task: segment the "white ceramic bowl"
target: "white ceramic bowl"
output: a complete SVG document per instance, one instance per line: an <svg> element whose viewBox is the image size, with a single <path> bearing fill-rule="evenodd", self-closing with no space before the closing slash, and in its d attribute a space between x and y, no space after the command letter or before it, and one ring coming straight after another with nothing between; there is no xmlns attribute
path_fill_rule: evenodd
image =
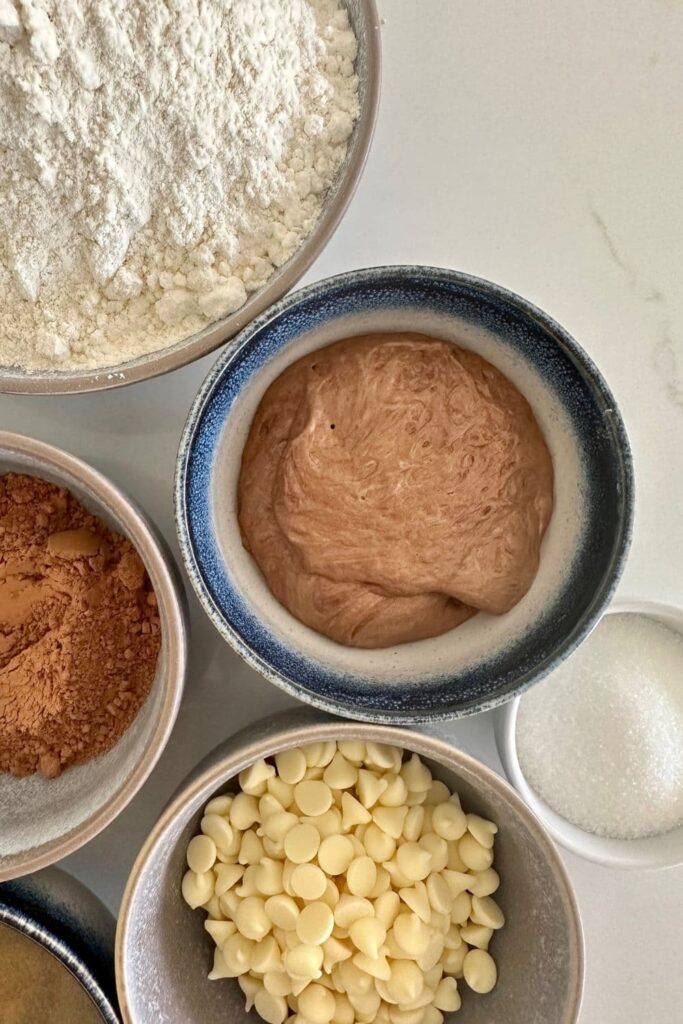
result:
<svg viewBox="0 0 683 1024"><path fill-rule="evenodd" d="M573 853L602 865L621 868L661 868L683 864L683 826L655 836L631 840L612 839L588 832L574 825L553 811L531 787L525 777L518 759L516 743L516 726L521 697L517 697L496 711L495 730L498 752L508 779L557 842ZM645 615L683 634L683 608L661 603L625 598L614 602L605 613L633 613Z"/></svg>

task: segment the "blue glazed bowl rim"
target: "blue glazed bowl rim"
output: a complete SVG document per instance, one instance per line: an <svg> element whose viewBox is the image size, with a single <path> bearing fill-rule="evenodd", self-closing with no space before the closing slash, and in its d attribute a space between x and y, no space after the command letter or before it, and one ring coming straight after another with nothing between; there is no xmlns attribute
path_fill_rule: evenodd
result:
<svg viewBox="0 0 683 1024"><path fill-rule="evenodd" d="M484 278L447 268L424 265L401 264L374 266L327 277L291 293L272 306L245 327L211 367L192 404L180 440L174 487L174 507L179 544L186 571L202 607L220 634L246 662L268 680L298 700L333 714L387 724L415 724L449 720L492 709L521 694L547 675L579 646L595 627L614 595L625 565L632 539L635 497L633 461L627 432L614 397L603 375L589 355L560 323L536 305L514 292ZM477 698L455 709L451 707L414 712L363 707L361 712L342 701L311 692L285 676L253 649L232 626L209 590L196 557L186 496L187 471L201 418L214 396L216 387L266 326L297 306L337 288L408 280L430 286L440 283L472 289L493 300L506 304L536 323L557 342L591 386L606 415L610 417L620 461L620 518L615 531L615 542L609 570L596 590L582 620L568 636L536 670L515 684L483 698Z"/></svg>
<svg viewBox="0 0 683 1024"><path fill-rule="evenodd" d="M68 944L26 912L0 903L0 923L13 927L22 934L35 941L56 957L59 961L78 981L90 997L106 1024L120 1024L120 1020L111 1003L96 979L89 969Z"/></svg>

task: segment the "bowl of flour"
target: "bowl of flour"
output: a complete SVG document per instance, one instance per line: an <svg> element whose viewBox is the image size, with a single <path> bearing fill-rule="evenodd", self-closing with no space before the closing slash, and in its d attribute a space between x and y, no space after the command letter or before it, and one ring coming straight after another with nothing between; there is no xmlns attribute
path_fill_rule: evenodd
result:
<svg viewBox="0 0 683 1024"><path fill-rule="evenodd" d="M291 288L316 258L338 225L359 180L372 137L379 95L379 21L374 0L201 0L177 0L171 9L161 0L121 6L116 0L48 0L38 9L9 0L0 7L0 215L0 391L58 393L117 387L173 370L216 349Z"/></svg>

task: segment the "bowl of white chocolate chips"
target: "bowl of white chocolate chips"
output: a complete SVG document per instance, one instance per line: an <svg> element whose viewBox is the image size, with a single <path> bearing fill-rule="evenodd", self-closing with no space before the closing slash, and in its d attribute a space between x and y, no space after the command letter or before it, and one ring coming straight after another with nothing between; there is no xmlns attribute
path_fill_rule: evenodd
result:
<svg viewBox="0 0 683 1024"><path fill-rule="evenodd" d="M548 836L512 789L485 766L440 740L412 730L345 722L308 709L265 718L222 744L186 780L150 834L134 866L124 895L117 936L117 981L123 1019L130 1024L151 1020L182 1024L262 1020L272 1024L439 1024L455 1019L474 1024L569 1024L577 1019L583 979L583 948L577 908L564 868Z"/></svg>

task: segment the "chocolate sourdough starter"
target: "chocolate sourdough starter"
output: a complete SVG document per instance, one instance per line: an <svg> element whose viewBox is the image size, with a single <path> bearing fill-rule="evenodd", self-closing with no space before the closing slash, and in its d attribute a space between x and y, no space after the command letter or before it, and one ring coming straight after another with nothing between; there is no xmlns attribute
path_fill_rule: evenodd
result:
<svg viewBox="0 0 683 1024"><path fill-rule="evenodd" d="M528 591L538 569L541 542L553 509L553 469L550 454L528 402L505 376L483 358L458 346L414 333L370 335L348 339L309 354L288 367L266 391L253 421L243 455L238 491L239 521L244 544L259 565L273 594L301 621L343 645L376 648L438 635L459 625L480 610L499 615L511 609Z"/></svg>

